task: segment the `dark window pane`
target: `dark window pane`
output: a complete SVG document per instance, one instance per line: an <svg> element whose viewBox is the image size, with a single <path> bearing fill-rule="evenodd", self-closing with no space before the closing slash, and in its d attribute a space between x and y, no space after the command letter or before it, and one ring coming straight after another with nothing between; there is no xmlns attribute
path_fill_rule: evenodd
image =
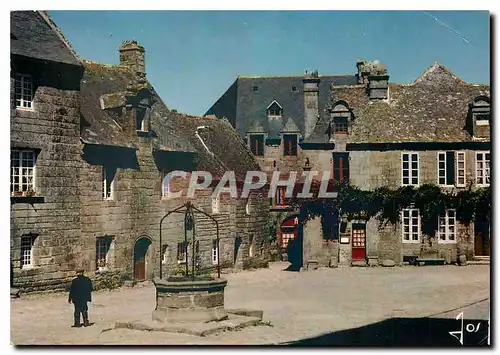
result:
<svg viewBox="0 0 500 355"><path fill-rule="evenodd" d="M453 185L455 180L455 156L454 152L447 152L446 155L446 184L449 185Z"/></svg>

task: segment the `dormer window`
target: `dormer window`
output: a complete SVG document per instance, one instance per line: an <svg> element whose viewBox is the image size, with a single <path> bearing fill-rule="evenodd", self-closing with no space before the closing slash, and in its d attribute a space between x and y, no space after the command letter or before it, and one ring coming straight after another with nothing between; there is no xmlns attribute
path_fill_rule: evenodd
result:
<svg viewBox="0 0 500 355"><path fill-rule="evenodd" d="M284 156L297 156L297 134L284 134L283 137L283 142Z"/></svg>
<svg viewBox="0 0 500 355"><path fill-rule="evenodd" d="M468 120L467 124L469 132L473 137L480 138L490 138L490 101L489 97L485 96L479 96L473 100L473 102L469 104L469 111Z"/></svg>
<svg viewBox="0 0 500 355"><path fill-rule="evenodd" d="M250 135L249 136L249 142L250 148L254 156L264 156L264 134L252 134Z"/></svg>
<svg viewBox="0 0 500 355"><path fill-rule="evenodd" d="M332 135L339 134L348 134L348 128L349 122L353 120L353 115L351 110L347 102L340 100L333 104L333 106L330 112L331 121L330 122L329 127L326 133L328 133L329 139L333 139Z"/></svg>
<svg viewBox="0 0 500 355"><path fill-rule="evenodd" d="M291 91L295 93L299 91L298 90L296 86L292 86Z"/></svg>
<svg viewBox="0 0 500 355"><path fill-rule="evenodd" d="M258 90L258 86L254 85L252 88L252 90L253 92L257 92Z"/></svg>
<svg viewBox="0 0 500 355"><path fill-rule="evenodd" d="M148 132L149 130L148 118L149 112L149 108L139 107L136 111L136 130L140 132Z"/></svg>
<svg viewBox="0 0 500 355"><path fill-rule="evenodd" d="M490 119L490 114L488 113L486 114L476 114L475 116L476 124L479 125L489 125Z"/></svg>
<svg viewBox="0 0 500 355"><path fill-rule="evenodd" d="M274 101L267 107L267 114L268 118L279 118L282 116L283 112L283 108L276 100L272 100Z"/></svg>

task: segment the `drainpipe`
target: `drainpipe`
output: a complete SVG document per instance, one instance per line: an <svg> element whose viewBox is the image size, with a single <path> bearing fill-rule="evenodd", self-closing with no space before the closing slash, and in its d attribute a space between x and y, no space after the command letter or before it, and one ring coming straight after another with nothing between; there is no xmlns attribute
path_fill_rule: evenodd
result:
<svg viewBox="0 0 500 355"><path fill-rule="evenodd" d="M207 129L207 127L205 126L198 126L195 131L195 136L197 137L208 152L210 154L213 156L214 156L214 153L210 151L210 150L205 143L199 134L198 130L199 131L201 129Z"/></svg>

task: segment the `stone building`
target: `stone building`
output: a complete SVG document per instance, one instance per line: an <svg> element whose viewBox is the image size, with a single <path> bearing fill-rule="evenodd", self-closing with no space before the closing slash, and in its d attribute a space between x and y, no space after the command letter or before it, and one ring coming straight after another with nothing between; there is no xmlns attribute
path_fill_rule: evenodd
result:
<svg viewBox="0 0 500 355"><path fill-rule="evenodd" d="M490 86L466 83L440 64L435 63L409 85L390 83L386 67L378 62L358 61L356 74L339 76L320 75L316 72L307 73L302 77L239 77L206 113L221 118L226 117L246 140L262 169L270 173L276 169L286 177L289 171L297 171L299 176L303 171L330 171L334 181L345 181L364 190L385 186L395 188L405 185L435 184L448 191L490 185ZM489 224L487 216L479 216L469 227L458 223L454 211L449 211L440 220L435 238L422 235L419 210L402 210L401 225L381 229L377 220L361 221L347 221L339 210L335 229L327 233L322 231L320 218L303 224L295 220L299 212L288 209L279 189L271 209L273 213L279 212L277 235L283 248L290 240L299 236L303 257L302 264L305 268L309 262L325 265L340 263L345 265L372 264L388 259L398 264L416 255L456 262L458 254L466 254L468 259L489 254Z"/></svg>
<svg viewBox="0 0 500 355"><path fill-rule="evenodd" d="M11 12L11 263L14 286L29 290L62 287L72 276L76 267L81 267L101 282L130 279L143 280L158 276L160 265L164 275L179 274L186 266L186 246L184 242L183 215L173 215L164 221L162 229L162 244L159 239L159 222L165 214L189 201L215 218L219 222L220 242L217 246L215 226L206 217L195 215L198 243L195 247L202 267L213 271L218 262L224 267L240 267L260 265L267 259L268 216L267 201L258 193L251 194L248 199L231 198L228 194L212 197L213 188L227 170L234 171L239 182L243 181L247 170L259 170L259 166L243 141L228 122L211 118L194 117L169 110L147 79L144 48L134 41L125 41L119 48L120 65L108 65L86 61L76 55L60 31L44 12ZM211 186L197 191L193 200L186 197L189 176L196 170L208 171L215 177ZM166 184L165 175L174 170L187 171L187 179L178 177ZM169 197L169 192L183 192L182 197Z"/></svg>

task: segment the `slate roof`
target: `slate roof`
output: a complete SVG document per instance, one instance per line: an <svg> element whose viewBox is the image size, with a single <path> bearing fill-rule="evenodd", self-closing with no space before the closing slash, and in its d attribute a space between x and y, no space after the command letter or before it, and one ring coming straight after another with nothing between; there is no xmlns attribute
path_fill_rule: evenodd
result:
<svg viewBox="0 0 500 355"><path fill-rule="evenodd" d="M332 87L330 107L338 100L345 100L353 111L354 119L349 129L348 142L352 143L395 142L427 142L434 141L445 142L468 141L473 139L465 128L469 105L477 96L483 95L490 96L490 87L486 85L467 84L441 64L434 63L410 85L389 84L389 99L381 101L370 101L363 85ZM328 136L326 132L330 121L328 112L324 109L320 115L320 119L313 132L306 142L328 142Z"/></svg>
<svg viewBox="0 0 500 355"><path fill-rule="evenodd" d="M268 138L277 138L288 118L292 118L300 130L304 135L303 76L247 77L242 76L237 78L235 82L219 100L207 111L206 115L213 114L220 118L226 117L235 123L235 127L238 133L244 137L247 132L253 120L258 120L268 133ZM329 102L329 88L331 84L340 85L351 85L357 83L357 77L353 75L327 76L320 75L319 94L319 108L322 109ZM266 109L274 99L283 107L283 119L268 120ZM254 92L254 85L259 89ZM298 91L291 91L293 86Z"/></svg>
<svg viewBox="0 0 500 355"><path fill-rule="evenodd" d="M124 133L122 128L118 123L118 114L112 110L103 110L101 106L101 96L103 99L103 103L108 107L114 106L108 103L115 95L117 101L126 92L128 85L136 83L137 79L136 75L129 67L120 65L107 65L88 61L84 61L85 69L81 84L81 112L86 123L81 131L81 139L88 143L99 144L114 146L134 147L133 143ZM165 117L169 111L167 107L156 93L151 85L147 83L154 93L154 102L151 114L151 125L153 131L157 131L161 127L167 127L163 136L155 138L156 144L169 150L184 151L194 151L193 146L173 128ZM117 107L122 106L116 102Z"/></svg>
<svg viewBox="0 0 500 355"><path fill-rule="evenodd" d="M10 12L11 25L10 30L11 37L10 44L10 50L11 54L62 63L81 66L82 64L80 60L71 46L62 33L45 12L39 11L14 11Z"/></svg>
<svg viewBox="0 0 500 355"><path fill-rule="evenodd" d="M247 171L254 171L261 170L254 157L247 147L246 143L238 134L227 120L223 119L192 116L178 113L170 112L168 119L181 135L188 138L198 153L198 170L204 170L209 171L214 175L213 178L220 177L228 170L235 171L235 175L237 179L242 180L245 178ZM198 131L200 137L202 141L195 135L195 131ZM197 130L200 126L206 127ZM162 135L161 131L157 134Z"/></svg>
<svg viewBox="0 0 500 355"><path fill-rule="evenodd" d="M252 155L241 138L227 121L214 118L204 118L187 115L170 110L154 90L150 83L145 84L153 92L154 100L150 116L154 146L156 150L197 152L198 169L209 171L214 175L222 176L226 170L234 170L237 176L244 178L247 170L260 170ZM92 62L84 61L85 70L81 86L81 109L84 126L81 131L81 139L86 143L135 148L134 142L127 136L118 123L118 115L111 109L103 110L101 105L111 108L121 106L121 98L131 84L137 83L137 76L129 67L121 65L106 65ZM196 127L205 126L209 128L199 130L200 136L209 149L214 155L210 154L195 135Z"/></svg>

